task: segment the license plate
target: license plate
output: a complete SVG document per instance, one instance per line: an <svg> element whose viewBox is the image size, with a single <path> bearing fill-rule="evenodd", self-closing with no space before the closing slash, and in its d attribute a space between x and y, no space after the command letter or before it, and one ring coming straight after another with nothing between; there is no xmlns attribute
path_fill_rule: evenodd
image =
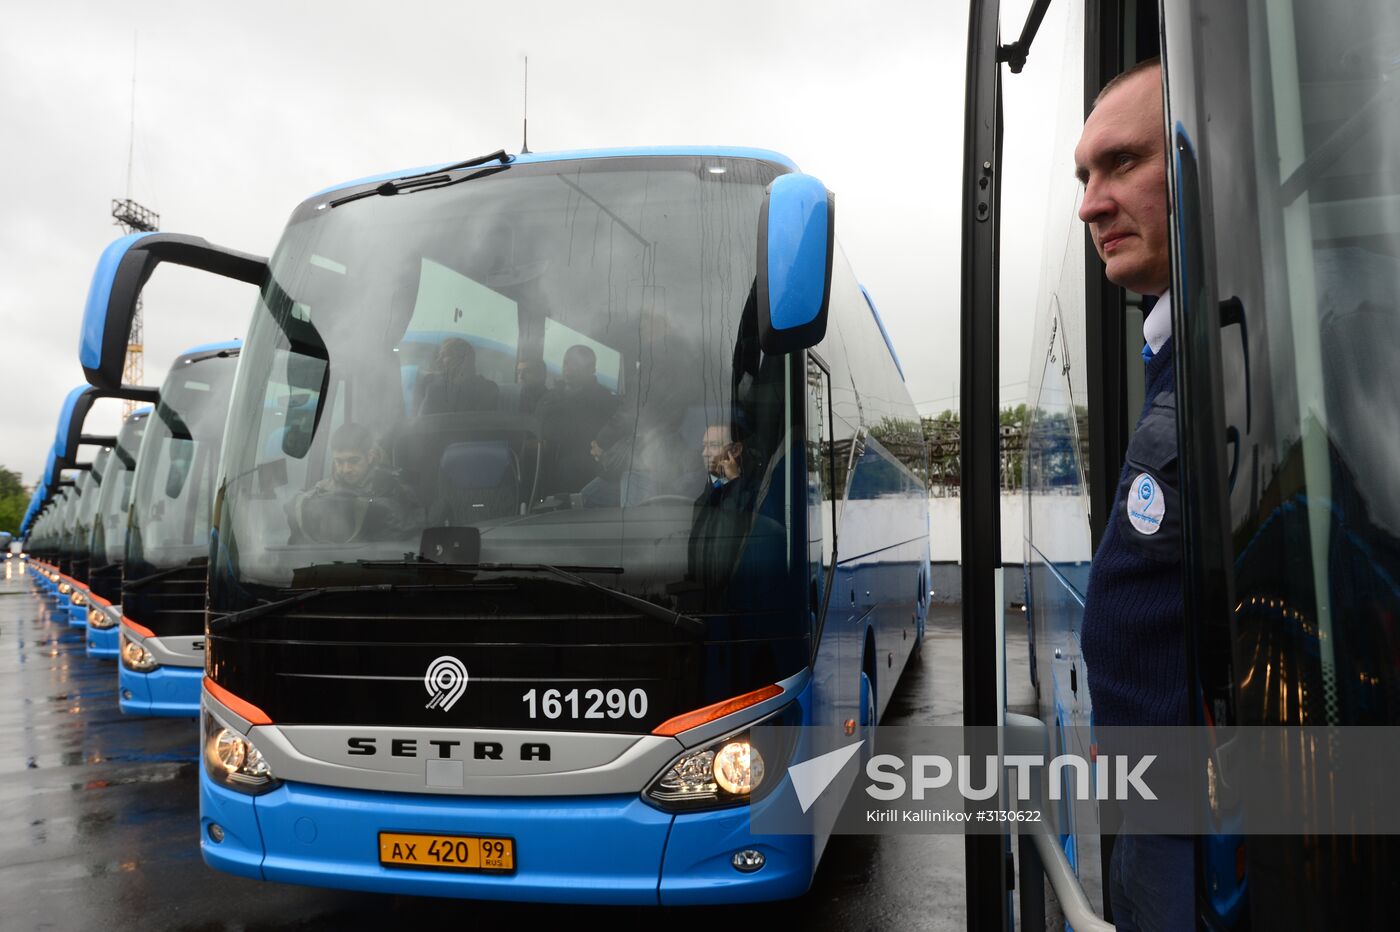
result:
<svg viewBox="0 0 1400 932"><path fill-rule="evenodd" d="M379 861L384 866L427 868L466 871L511 872L515 869L514 840L509 838L429 834L380 832L379 837Z"/></svg>

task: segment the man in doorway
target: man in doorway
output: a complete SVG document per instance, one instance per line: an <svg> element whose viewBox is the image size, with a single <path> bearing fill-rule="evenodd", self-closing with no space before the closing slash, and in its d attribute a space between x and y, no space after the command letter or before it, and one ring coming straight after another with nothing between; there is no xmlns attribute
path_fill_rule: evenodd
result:
<svg viewBox="0 0 1400 932"><path fill-rule="evenodd" d="M756 492L754 480L746 466L745 438L734 423L718 421L708 425L701 442L701 459L706 472L705 486L695 501L692 527L688 544L687 579L701 587L704 609L721 608L732 575L753 521Z"/></svg>
<svg viewBox="0 0 1400 932"><path fill-rule="evenodd" d="M1183 612L1181 530L1171 316L1167 159L1160 63L1153 58L1110 80L1096 100L1075 150L1076 174L1085 187L1078 216L1087 224L1110 281L1155 301L1144 324L1145 404L1126 454L1113 507L1090 569L1081 638L1096 727L1189 725ZM1194 842L1190 837L1134 834L1131 812L1125 812L1123 829L1115 843L1108 881L1114 921L1120 930L1194 930Z"/></svg>

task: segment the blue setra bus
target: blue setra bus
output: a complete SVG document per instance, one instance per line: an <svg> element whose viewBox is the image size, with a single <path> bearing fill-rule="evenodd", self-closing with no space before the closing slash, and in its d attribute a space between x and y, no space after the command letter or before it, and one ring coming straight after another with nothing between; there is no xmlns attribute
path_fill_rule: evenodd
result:
<svg viewBox="0 0 1400 932"><path fill-rule="evenodd" d="M117 629L121 619L122 584L126 542L126 533L132 481L141 439L153 408L143 407L135 410L125 418L104 470L100 496L89 536L88 608L88 656L116 659L119 652L119 633Z"/></svg>
<svg viewBox="0 0 1400 932"><path fill-rule="evenodd" d="M159 261L181 262L260 285L231 400L213 522L202 724L201 843L209 865L251 878L362 890L500 899L661 905L752 901L797 896L809 887L827 836L753 836L748 827L754 791L780 786L792 747L756 746L748 732L757 722L821 725L850 736L875 724L921 637L927 608L928 547L923 442L906 440L918 419L879 319L835 242L833 200L822 184L771 151L700 148L492 156L325 189L296 208L271 263L166 233L120 240L103 260L89 307L105 311L105 345L117 347L142 277ZM94 339L88 372L118 370Z"/></svg>
<svg viewBox="0 0 1400 932"><path fill-rule="evenodd" d="M177 357L160 391L160 399L146 422L132 480L121 589L119 702L123 713L196 718L204 670L205 608L211 511L221 443L240 344L236 340L192 347Z"/></svg>
<svg viewBox="0 0 1400 932"><path fill-rule="evenodd" d="M61 410L52 456L55 466L79 470L73 489L78 499L65 516L59 544L59 563L64 578L59 587L68 598L69 625L87 630L95 609L102 609L108 601L104 596L93 597L89 582L92 531L98 514L103 480L111 463L116 437L86 434L83 430L93 402L100 398L113 397L116 393L85 386L73 389L66 398ZM78 463L79 448L86 445L99 447L91 462ZM85 645L90 656L100 649L99 643L89 636Z"/></svg>

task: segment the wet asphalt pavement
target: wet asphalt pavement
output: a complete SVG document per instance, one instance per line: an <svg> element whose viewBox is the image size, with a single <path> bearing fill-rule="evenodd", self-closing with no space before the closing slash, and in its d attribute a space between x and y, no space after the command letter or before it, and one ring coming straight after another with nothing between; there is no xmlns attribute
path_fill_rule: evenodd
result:
<svg viewBox="0 0 1400 932"><path fill-rule="evenodd" d="M955 930L965 927L962 836L837 836L830 841L810 892L794 902L733 907L658 910L541 906L351 893L250 881L216 872L203 865L198 848L197 724L193 721L127 717L117 709L115 662L87 659L81 630L53 621L14 560L8 562L0 583L0 930L146 930L395 929L407 932L444 923L507 921L518 930L554 923L714 930L727 924L806 930L922 929ZM959 608L934 605L922 659L912 660L882 724L955 724L961 721ZM1009 621L1008 670L1024 671L1026 650L1016 617ZM1025 675L1016 674L1008 684L1012 707L1024 707L1031 699Z"/></svg>

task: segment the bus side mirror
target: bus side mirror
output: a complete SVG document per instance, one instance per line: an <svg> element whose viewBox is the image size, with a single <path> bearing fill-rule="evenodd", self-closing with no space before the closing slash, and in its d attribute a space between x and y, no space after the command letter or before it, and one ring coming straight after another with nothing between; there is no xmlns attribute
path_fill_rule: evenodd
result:
<svg viewBox="0 0 1400 932"><path fill-rule="evenodd" d="M111 392L87 386L79 386L70 391L60 411L52 456L64 469L77 461L78 447L83 444L108 446L115 443L115 437L99 436L84 434L82 430L93 402L99 398L120 397L138 401L155 401L158 397L158 390L128 387L120 392Z"/></svg>
<svg viewBox="0 0 1400 932"><path fill-rule="evenodd" d="M156 267L163 262L170 262L256 285L262 284L268 273L267 259L213 245L200 237L162 233L136 233L121 238L108 245L100 258L88 293L79 345L79 357L88 383L102 389L120 391L124 359L140 292Z"/></svg>
<svg viewBox="0 0 1400 932"><path fill-rule="evenodd" d="M758 235L757 297L760 345L765 353L776 354L798 351L818 345L826 332L834 245L834 197L815 177L795 173L778 176L768 187L761 208Z"/></svg>
<svg viewBox="0 0 1400 932"><path fill-rule="evenodd" d="M76 461L81 430L93 401L100 395L97 389L87 386L80 386L71 390L61 407L51 457L56 466L61 469L70 466Z"/></svg>

